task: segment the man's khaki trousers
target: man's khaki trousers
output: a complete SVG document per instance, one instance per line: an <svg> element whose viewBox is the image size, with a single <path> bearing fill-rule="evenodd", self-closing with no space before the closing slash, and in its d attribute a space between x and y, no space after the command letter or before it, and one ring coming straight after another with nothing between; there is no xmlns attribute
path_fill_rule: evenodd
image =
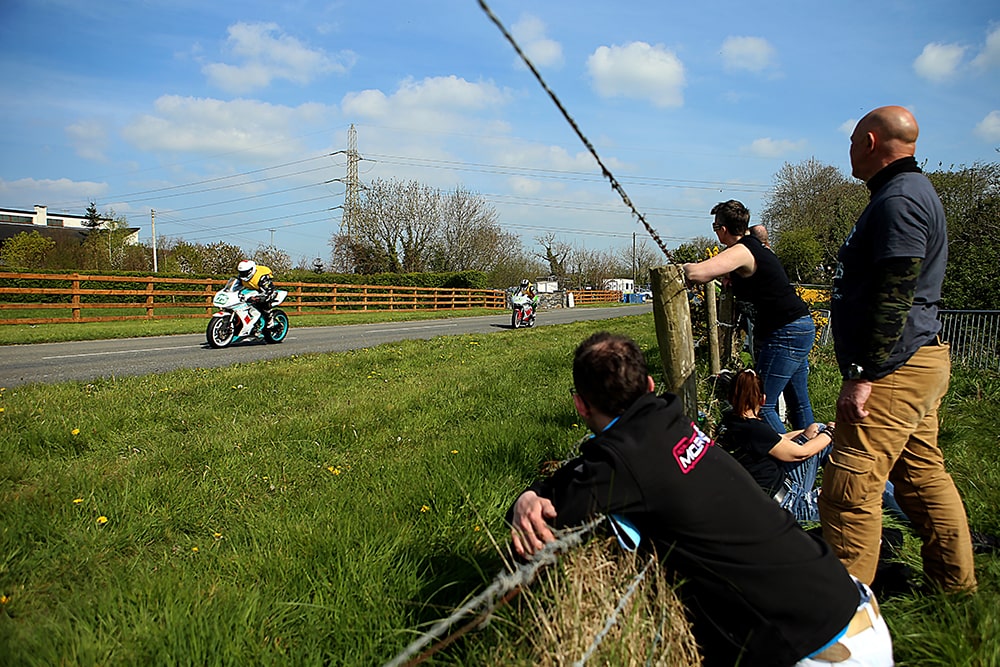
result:
<svg viewBox="0 0 1000 667"><path fill-rule="evenodd" d="M871 585L877 567L882 524L881 497L887 478L895 485L895 497L923 541L922 553L924 572L929 579L949 591L976 589L972 547L966 513L938 444L938 407L948 388L950 373L949 345L933 344L921 347L902 368L873 383L871 395L864 407L870 414L859 425L837 423L833 450L824 471L819 506L824 535L850 574Z"/></svg>

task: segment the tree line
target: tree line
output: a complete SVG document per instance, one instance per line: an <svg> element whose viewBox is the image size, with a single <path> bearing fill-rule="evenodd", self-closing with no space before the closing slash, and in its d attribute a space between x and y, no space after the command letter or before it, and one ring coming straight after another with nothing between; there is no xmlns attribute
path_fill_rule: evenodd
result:
<svg viewBox="0 0 1000 667"><path fill-rule="evenodd" d="M171 238L161 239L157 247L158 269L166 273L224 275L234 272L236 264L247 256L272 268L279 277L290 272L370 274L475 271L484 274L488 287L505 288L523 279L553 278L568 288L602 287L605 279L635 277L640 285L648 281L649 269L667 261L643 235L625 247L595 250L548 233L534 238L535 246L527 248L516 234L505 231L493 206L481 195L460 187L448 192L414 181L376 180L364 188L355 207L347 212L341 230L331 236L329 260L318 257L293 262L288 253L277 247L261 245L251 251L223 242L199 244ZM763 223L768 231L772 247L795 283L830 284L839 248L869 199L866 186L833 166L811 159L795 164L787 163L776 173L763 209L755 214L750 224ZM924 170L939 192L948 218L949 259L944 288L945 309L1000 309L1000 290L995 289L995 261L1000 255L1000 240L992 231L1000 222L1000 162ZM101 216L93 202L86 211L88 234L83 243L50 239L34 231L20 233L0 244L0 267L11 269L42 269L100 271L152 271L152 249L149 244L129 245L128 219L111 211ZM701 235L671 251L673 262L698 261L717 249L717 239Z"/></svg>

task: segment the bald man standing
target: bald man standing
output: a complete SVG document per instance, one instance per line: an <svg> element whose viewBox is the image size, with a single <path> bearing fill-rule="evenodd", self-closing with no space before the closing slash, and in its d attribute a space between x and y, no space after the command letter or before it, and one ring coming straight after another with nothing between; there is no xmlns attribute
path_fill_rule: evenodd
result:
<svg viewBox="0 0 1000 667"><path fill-rule="evenodd" d="M976 584L970 533L963 505L938 445L938 406L948 387L950 374L949 346L941 341L938 308L947 259L947 228L942 204L931 182L923 175L914 157L919 128L913 115L903 107L889 106L873 110L859 121L851 137L850 156L853 175L866 183L872 198L839 251L831 304L831 319L835 349L843 380L837 404L837 425L834 447L826 468L819 503L824 535L850 573L870 584L875 576L881 531L881 494L887 479L893 482L898 503L912 521L923 542L922 555L925 576L946 591L974 591Z"/></svg>

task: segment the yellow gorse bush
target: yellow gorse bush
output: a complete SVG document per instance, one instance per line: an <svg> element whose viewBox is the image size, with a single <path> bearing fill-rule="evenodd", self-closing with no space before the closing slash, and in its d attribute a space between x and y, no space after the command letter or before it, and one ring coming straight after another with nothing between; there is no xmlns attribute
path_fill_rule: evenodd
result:
<svg viewBox="0 0 1000 667"><path fill-rule="evenodd" d="M831 294L829 289L823 289L807 288L800 286L796 286L796 291L798 294L807 304L812 305L819 303L828 303L830 299Z"/></svg>
<svg viewBox="0 0 1000 667"><path fill-rule="evenodd" d="M829 323L828 311L824 310L817 310L815 307L818 303L827 308L831 297L831 291L828 289L818 289L799 286L795 286L796 292L810 307L810 313L815 325L816 331L816 336L815 343L818 344L822 334Z"/></svg>

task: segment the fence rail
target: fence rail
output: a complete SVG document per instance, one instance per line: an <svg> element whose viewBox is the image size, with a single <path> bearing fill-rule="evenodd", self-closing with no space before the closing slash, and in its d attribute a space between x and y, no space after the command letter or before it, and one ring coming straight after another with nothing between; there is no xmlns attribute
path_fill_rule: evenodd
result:
<svg viewBox="0 0 1000 667"><path fill-rule="evenodd" d="M941 338L950 343L952 361L976 368L1000 370L1000 311L970 310L957 310L955 311L940 311L939 316L942 322Z"/></svg>
<svg viewBox="0 0 1000 667"><path fill-rule="evenodd" d="M1000 370L1000 310L940 310L938 314L942 323L941 338L951 345L951 359L953 363L967 367L991 370ZM821 285L796 285L797 292L810 306L817 325L817 343L822 346L832 343L831 315L829 309L830 287Z"/></svg>
<svg viewBox="0 0 1000 667"><path fill-rule="evenodd" d="M215 292L226 283L225 279L203 278L199 279L71 274L37 274L0 272L0 324L73 323L146 319L204 318L216 310L211 302ZM290 292L282 306L288 312L317 314L339 312L449 310L479 308L506 309L506 298L502 291L474 289L331 284L299 282L282 282L275 285ZM12 280L29 280L46 286L33 287L12 286Z"/></svg>
<svg viewBox="0 0 1000 667"><path fill-rule="evenodd" d="M586 304L617 302L621 302L623 293L621 291L607 290L570 290L573 295L575 304L579 305Z"/></svg>
<svg viewBox="0 0 1000 667"><path fill-rule="evenodd" d="M941 339L951 344L951 362L974 368L1000 370L1000 311L972 310L942 311L938 314L942 324ZM814 320L818 320L817 342L821 345L826 345L832 342L832 330L830 326L830 311L823 309L814 310Z"/></svg>

